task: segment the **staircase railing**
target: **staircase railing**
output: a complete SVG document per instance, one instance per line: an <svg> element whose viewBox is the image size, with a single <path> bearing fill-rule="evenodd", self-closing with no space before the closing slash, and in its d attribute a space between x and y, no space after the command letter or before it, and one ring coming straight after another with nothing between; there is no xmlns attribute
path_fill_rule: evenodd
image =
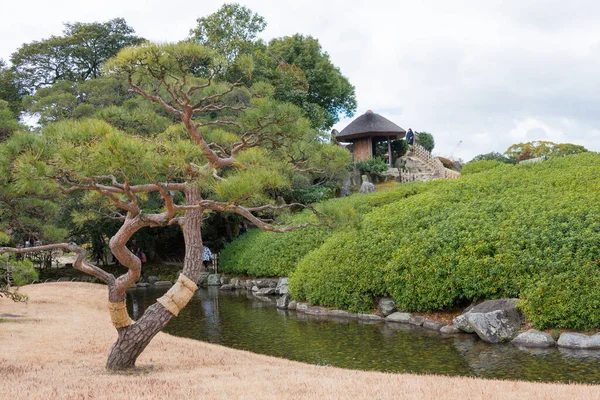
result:
<svg viewBox="0 0 600 400"><path fill-rule="evenodd" d="M444 167L440 160L432 156L430 152L422 146L415 143L412 149L412 153L418 158L429 166L434 170L437 177L447 179L455 179L460 177L460 173L457 172Z"/></svg>

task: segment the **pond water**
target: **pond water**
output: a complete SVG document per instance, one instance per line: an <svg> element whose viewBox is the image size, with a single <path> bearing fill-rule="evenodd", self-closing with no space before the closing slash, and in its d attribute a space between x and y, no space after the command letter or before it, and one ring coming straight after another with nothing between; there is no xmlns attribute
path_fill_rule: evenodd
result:
<svg viewBox="0 0 600 400"><path fill-rule="evenodd" d="M456 375L516 380L600 383L600 351L570 350L557 348L545 349L520 349L511 344L490 345L481 341L474 335L465 334L446 336L407 324L385 323L371 323L349 319L332 320L276 309L274 300L265 302L246 292L221 292L216 288L203 288L198 290L186 308L166 326L165 331L173 335L196 339L229 347L314 364L361 370L373 370L387 372ZM167 289L133 289L128 291L128 305L130 314L136 320L145 309L164 293Z"/></svg>

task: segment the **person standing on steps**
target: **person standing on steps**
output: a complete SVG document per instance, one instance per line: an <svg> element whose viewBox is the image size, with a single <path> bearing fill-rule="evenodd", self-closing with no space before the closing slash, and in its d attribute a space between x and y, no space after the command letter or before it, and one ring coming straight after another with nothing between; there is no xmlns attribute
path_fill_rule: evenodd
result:
<svg viewBox="0 0 600 400"><path fill-rule="evenodd" d="M411 128L409 128L406 135L406 139L409 145L409 146L413 146L415 141L415 135Z"/></svg>

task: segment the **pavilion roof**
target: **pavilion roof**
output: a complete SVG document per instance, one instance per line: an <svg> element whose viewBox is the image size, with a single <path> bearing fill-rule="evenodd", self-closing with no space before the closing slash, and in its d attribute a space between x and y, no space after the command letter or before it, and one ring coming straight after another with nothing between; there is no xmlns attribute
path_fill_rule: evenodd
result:
<svg viewBox="0 0 600 400"><path fill-rule="evenodd" d="M407 132L404 129L380 115L368 110L366 113L358 117L353 121L336 136L337 141L342 142L346 142L362 138L380 136L392 136L398 139L403 138Z"/></svg>

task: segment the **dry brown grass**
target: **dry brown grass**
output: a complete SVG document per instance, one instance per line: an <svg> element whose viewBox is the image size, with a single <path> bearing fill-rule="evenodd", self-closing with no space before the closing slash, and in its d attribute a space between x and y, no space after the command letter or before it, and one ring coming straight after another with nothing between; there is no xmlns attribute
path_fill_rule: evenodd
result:
<svg viewBox="0 0 600 400"><path fill-rule="evenodd" d="M472 399L600 399L600 388L595 386L550 384L475 379L458 377L426 376L355 371L304 364L227 348L159 333L137 362L139 367L135 372L118 374L106 372L104 366L108 351L116 336L107 311L105 286L82 283L64 283L36 284L22 289L30 296L29 304L16 304L0 298L0 313L23 315L20 323L4 322L0 325L0 398L15 399L190 399L204 398L215 399L443 399L451 398Z"/></svg>

